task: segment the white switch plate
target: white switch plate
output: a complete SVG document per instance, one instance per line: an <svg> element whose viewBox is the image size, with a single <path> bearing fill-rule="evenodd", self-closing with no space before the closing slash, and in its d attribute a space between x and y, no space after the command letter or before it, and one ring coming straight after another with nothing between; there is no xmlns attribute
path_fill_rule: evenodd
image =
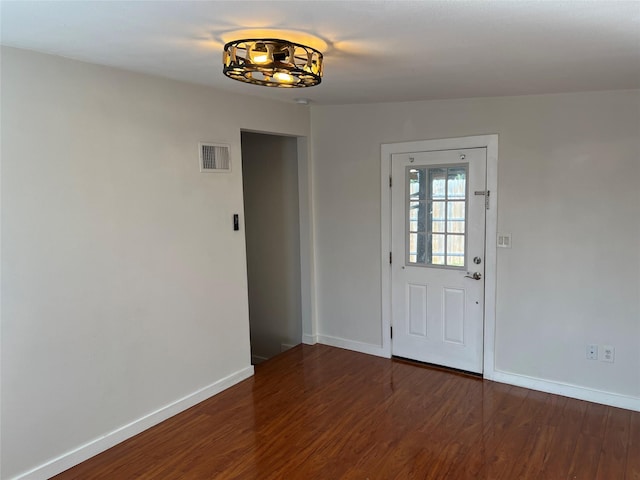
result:
<svg viewBox="0 0 640 480"><path fill-rule="evenodd" d="M598 358L598 345L587 345L586 350L586 358L589 360L597 360Z"/></svg>
<svg viewBox="0 0 640 480"><path fill-rule="evenodd" d="M613 346L607 345L603 345L602 348L602 355L601 360L605 362L609 362L613 363L615 359L615 349Z"/></svg>
<svg viewBox="0 0 640 480"><path fill-rule="evenodd" d="M504 248L511 248L512 242L512 236L509 232L505 234L499 233L497 239L497 247Z"/></svg>

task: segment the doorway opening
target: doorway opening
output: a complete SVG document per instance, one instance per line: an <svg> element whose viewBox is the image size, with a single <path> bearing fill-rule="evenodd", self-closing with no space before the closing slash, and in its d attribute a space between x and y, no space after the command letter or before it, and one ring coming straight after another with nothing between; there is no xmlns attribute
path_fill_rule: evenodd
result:
<svg viewBox="0 0 640 480"><path fill-rule="evenodd" d="M241 136L243 191L245 223L251 351L251 364L258 364L302 342L301 266L300 243L300 218L298 180L298 139L294 137L242 131Z"/></svg>

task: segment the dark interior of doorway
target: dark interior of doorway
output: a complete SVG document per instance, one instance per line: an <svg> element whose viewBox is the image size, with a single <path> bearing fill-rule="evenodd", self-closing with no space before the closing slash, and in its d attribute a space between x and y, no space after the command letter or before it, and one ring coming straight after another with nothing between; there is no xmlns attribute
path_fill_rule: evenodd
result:
<svg viewBox="0 0 640 480"><path fill-rule="evenodd" d="M250 132L241 132L243 186L249 303L252 364L257 364L301 342L300 242L297 138L292 137Z"/></svg>

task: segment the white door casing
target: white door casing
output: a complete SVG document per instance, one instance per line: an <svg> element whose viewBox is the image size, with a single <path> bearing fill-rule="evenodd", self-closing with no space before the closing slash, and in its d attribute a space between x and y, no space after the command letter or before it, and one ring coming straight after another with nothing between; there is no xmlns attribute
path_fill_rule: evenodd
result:
<svg viewBox="0 0 640 480"><path fill-rule="evenodd" d="M483 372L485 245L485 202L488 198L486 186L486 148L464 148L447 150L391 154L391 168L394 180L391 192L391 250L393 257L391 268L391 314L393 326L392 354L399 356L479 373Z"/></svg>

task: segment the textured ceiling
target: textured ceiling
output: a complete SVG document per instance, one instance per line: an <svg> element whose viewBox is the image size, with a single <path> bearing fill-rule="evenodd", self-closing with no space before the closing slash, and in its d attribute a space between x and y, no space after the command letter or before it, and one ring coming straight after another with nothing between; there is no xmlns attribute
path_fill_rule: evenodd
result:
<svg viewBox="0 0 640 480"><path fill-rule="evenodd" d="M334 104L530 94L611 89L640 88L640 2L466 1L296 1L282 2L260 1L173 1L121 2L117 1L29 2L1 1L0 6L2 44L215 87L229 91L289 101L303 96L318 104ZM235 82L222 75L221 50L224 42L234 38L234 33L249 29L289 30L296 40L325 43L325 75L320 86L303 89L272 89Z"/></svg>

